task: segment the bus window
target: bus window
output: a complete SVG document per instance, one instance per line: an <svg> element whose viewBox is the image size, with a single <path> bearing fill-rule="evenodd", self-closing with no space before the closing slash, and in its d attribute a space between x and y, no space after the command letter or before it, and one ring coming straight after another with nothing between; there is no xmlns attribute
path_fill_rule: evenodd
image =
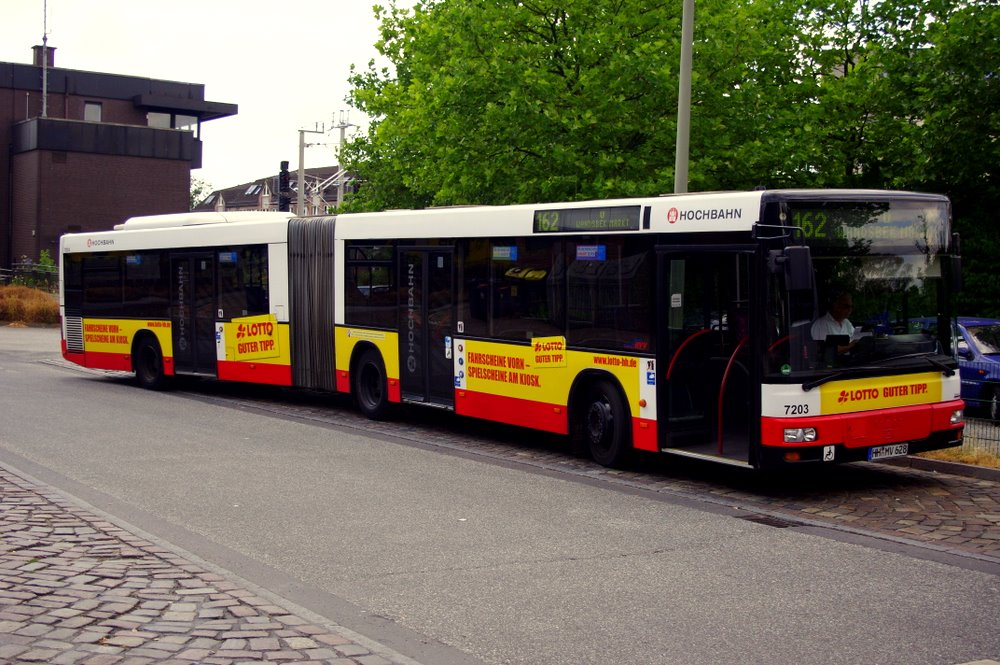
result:
<svg viewBox="0 0 1000 665"><path fill-rule="evenodd" d="M562 271L558 267L554 272L554 263L562 256L552 250L556 240L551 238L527 239L494 239L491 256L492 334L498 338L517 340L529 340L535 337L562 335L564 327L561 318L562 291L550 288L550 279L556 271L556 281Z"/></svg>
<svg viewBox="0 0 1000 665"><path fill-rule="evenodd" d="M169 314L169 265L166 254L162 252L140 252L125 254L124 293L123 297L125 309L133 316L160 318L167 318Z"/></svg>
<svg viewBox="0 0 1000 665"><path fill-rule="evenodd" d="M569 263L567 271L568 305L568 344L621 351L652 351L652 295L653 263L648 245L638 238L614 237L574 239L568 243Z"/></svg>
<svg viewBox="0 0 1000 665"><path fill-rule="evenodd" d="M217 251L218 289L218 307L222 314L221 318L228 319L269 313L267 248L264 244L234 249L225 249Z"/></svg>
<svg viewBox="0 0 1000 665"><path fill-rule="evenodd" d="M67 315L77 316L81 315L83 278L83 257L78 254L66 254L63 258L63 283L64 301Z"/></svg>
<svg viewBox="0 0 1000 665"><path fill-rule="evenodd" d="M484 337L489 335L490 266L491 246L488 239L475 238L459 243L458 276L458 286L460 290L458 301L458 320L460 324L459 330L467 335Z"/></svg>
<svg viewBox="0 0 1000 665"><path fill-rule="evenodd" d="M352 325L391 328L396 326L396 300L393 258L393 247L389 245L359 244L348 246L347 251L346 281L344 290L345 298L345 318L347 324Z"/></svg>
<svg viewBox="0 0 1000 665"><path fill-rule="evenodd" d="M114 254L103 255L96 254L85 257L83 265L83 301L85 310L95 312L118 313L122 306L122 286L120 262L120 255Z"/></svg>

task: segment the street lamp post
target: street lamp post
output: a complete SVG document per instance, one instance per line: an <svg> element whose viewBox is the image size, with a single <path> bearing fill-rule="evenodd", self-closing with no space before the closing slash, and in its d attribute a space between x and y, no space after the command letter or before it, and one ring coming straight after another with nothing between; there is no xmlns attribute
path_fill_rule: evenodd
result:
<svg viewBox="0 0 1000 665"><path fill-rule="evenodd" d="M299 148L297 195L296 215L305 216L305 177L304 156L306 144L304 137L304 133L325 133L325 129L317 124L317 129L311 130L300 129Z"/></svg>
<svg viewBox="0 0 1000 665"><path fill-rule="evenodd" d="M674 193L684 193L688 191L688 180L690 129L691 83L694 13L695 0L684 0L683 5L678 100L676 150L675 159L675 178Z"/></svg>
<svg viewBox="0 0 1000 665"><path fill-rule="evenodd" d="M334 126L340 130L340 139L337 154L337 168L339 172L339 176L337 182L337 207L342 207L345 188L345 183L346 173L344 170L342 162L342 153L345 140L345 133L347 128L356 126L348 121L346 112L342 111L340 113L339 124Z"/></svg>

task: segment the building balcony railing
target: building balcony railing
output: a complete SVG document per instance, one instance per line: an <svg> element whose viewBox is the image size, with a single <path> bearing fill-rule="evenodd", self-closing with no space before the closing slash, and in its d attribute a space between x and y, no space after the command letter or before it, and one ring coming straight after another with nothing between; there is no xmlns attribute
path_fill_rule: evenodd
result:
<svg viewBox="0 0 1000 665"><path fill-rule="evenodd" d="M33 118L13 125L12 148L15 154L37 150L59 151L189 161L191 168L201 168L202 145L192 132L173 129L161 129L139 126L91 122L53 118Z"/></svg>

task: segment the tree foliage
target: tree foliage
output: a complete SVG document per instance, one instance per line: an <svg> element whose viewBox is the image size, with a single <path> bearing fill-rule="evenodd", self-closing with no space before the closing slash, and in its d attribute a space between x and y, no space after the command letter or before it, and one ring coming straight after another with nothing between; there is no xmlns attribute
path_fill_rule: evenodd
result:
<svg viewBox="0 0 1000 665"><path fill-rule="evenodd" d="M659 192L671 185L676 101L675 71L678 52L675 36L680 18L676 2L564 0L510 2L471 0L463 2L419 2L411 16L391 9L383 15L383 40L379 49L394 65L394 74L370 70L354 75L353 102L375 120L367 135L347 148L347 161L366 181L359 196L366 207L388 204L431 205L566 199Z"/></svg>
<svg viewBox="0 0 1000 665"><path fill-rule="evenodd" d="M212 192L212 185L202 178L192 177L190 181L190 193L189 200L190 210L193 210L206 196Z"/></svg>
<svg viewBox="0 0 1000 665"><path fill-rule="evenodd" d="M348 210L462 204L491 204L657 194L673 190L677 79L681 2L641 0L419 0L411 11L379 7L382 33L377 47L390 65L353 72L351 102L373 120L368 131L346 146L343 161L364 182ZM695 28L690 179L691 191L758 187L875 187L937 191L952 196L957 227L965 237L967 288L962 304L968 312L1000 314L1000 306L987 269L1000 249L994 213L1000 202L996 173L1000 103L1000 6L992 0L698 0Z"/></svg>

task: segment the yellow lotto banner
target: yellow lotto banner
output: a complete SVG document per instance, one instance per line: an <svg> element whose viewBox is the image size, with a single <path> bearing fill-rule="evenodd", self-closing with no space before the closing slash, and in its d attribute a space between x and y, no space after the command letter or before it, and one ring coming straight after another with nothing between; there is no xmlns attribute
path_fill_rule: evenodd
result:
<svg viewBox="0 0 1000 665"><path fill-rule="evenodd" d="M150 329L155 333L164 355L168 356L172 355L171 325L169 321L156 321L121 319L85 319L83 323L84 347L87 352L106 353L130 355L132 341L139 330Z"/></svg>
<svg viewBox="0 0 1000 665"><path fill-rule="evenodd" d="M282 356L282 349L280 329L275 316L270 314L249 317L235 318L227 326L226 339L232 339L233 359L237 361L259 360L263 359L278 358ZM232 338L228 335L232 331Z"/></svg>
<svg viewBox="0 0 1000 665"><path fill-rule="evenodd" d="M941 373L926 373L833 382L821 386L821 407L823 415L924 404L938 402L942 400L942 382Z"/></svg>
<svg viewBox="0 0 1000 665"><path fill-rule="evenodd" d="M219 360L242 362L258 362L268 364L290 365L290 345L288 324L279 324L274 315L261 315L233 319L229 322L216 324Z"/></svg>
<svg viewBox="0 0 1000 665"><path fill-rule="evenodd" d="M548 337L532 338L531 345L534 352L533 361L533 365L538 368L545 367L565 367L567 362L566 342L565 337Z"/></svg>

